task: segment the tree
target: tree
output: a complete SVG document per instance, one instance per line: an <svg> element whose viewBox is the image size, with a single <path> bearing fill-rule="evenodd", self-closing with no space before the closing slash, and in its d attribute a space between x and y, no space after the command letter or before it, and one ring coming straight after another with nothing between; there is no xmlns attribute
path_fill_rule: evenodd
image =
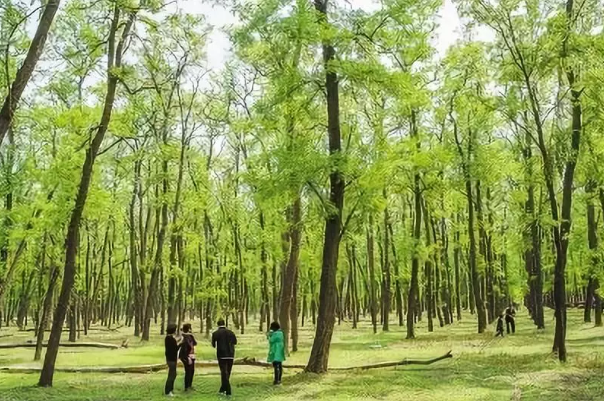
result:
<svg viewBox="0 0 604 401"><path fill-rule="evenodd" d="M55 363L58 352L63 325L75 279L75 273L76 253L78 245L78 237L81 219L86 203L95 161L110 123L119 77L117 73L122 66L122 60L126 43L135 19L136 11L129 11L124 27L120 27L120 15L122 11L120 5L116 4L114 8L108 40L107 89L104 106L99 125L92 139L86 154L86 158L82 168L81 178L65 241L65 265L63 273L63 279L59 301L53 320L51 333L39 382L39 386L52 386ZM118 34L121 28L121 35Z"/></svg>
<svg viewBox="0 0 604 401"><path fill-rule="evenodd" d="M316 332L310 357L306 370L315 373L323 373L327 371L329 352L335 320L336 292L336 279L342 224L342 213L344 206L345 180L336 160L341 156L341 139L339 115L339 86L337 73L334 69L335 50L333 45L328 38L323 38L323 56L325 72L325 83L327 106L329 152L336 162L330 173L330 201L332 205L325 220L325 234L324 238L319 311ZM315 0L315 5L322 30L328 28L328 0Z"/></svg>

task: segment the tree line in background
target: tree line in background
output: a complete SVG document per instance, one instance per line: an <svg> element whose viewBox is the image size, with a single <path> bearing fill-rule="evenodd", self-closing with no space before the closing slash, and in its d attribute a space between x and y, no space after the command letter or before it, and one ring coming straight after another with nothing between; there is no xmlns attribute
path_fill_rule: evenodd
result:
<svg viewBox="0 0 604 401"><path fill-rule="evenodd" d="M207 69L209 21L153 0L68 0L51 0L38 6L19 0L4 0L1 7L3 53L0 80L5 99L0 115L0 193L4 201L0 216L0 324L34 328L37 339L36 359L40 359L46 330L51 330L39 385L51 385L63 327L72 342L96 326L127 326L145 342L172 322L195 321L199 332L208 334L216 317L224 315L239 332L265 330L272 319L281 322L289 351L297 351L298 325L315 324L316 332L307 371L326 372L334 324L349 320L354 328L367 316L375 332L405 325L408 339L416 338L415 323L426 318L429 331L455 323L466 310L476 317L479 334L510 304L523 302L538 329L550 324L543 308L555 309L554 351L565 361L566 305L585 304L585 321L602 326L602 304L598 286L603 272L600 241L604 208L604 177L599 160L602 155L604 51L600 4L596 1L504 0L461 0L456 3L464 28L463 37L440 58L433 45L441 2L426 0L384 0L370 12L323 0L234 1L231 8L240 22L227 30L234 50L219 72Z"/></svg>

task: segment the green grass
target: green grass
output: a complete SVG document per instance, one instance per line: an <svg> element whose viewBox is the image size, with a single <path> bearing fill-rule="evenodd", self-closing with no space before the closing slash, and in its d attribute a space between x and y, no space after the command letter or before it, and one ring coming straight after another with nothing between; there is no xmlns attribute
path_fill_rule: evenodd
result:
<svg viewBox="0 0 604 401"><path fill-rule="evenodd" d="M448 401L465 400L604 400L604 329L583 324L581 311L569 311L568 341L569 361L561 365L551 353L553 321L547 322L548 328L543 332L537 331L526 316L519 314L517 321L517 335L494 340L492 331L481 335L475 334L475 320L470 316L464 316L463 322L427 333L424 322L419 324L416 341L405 341L405 328L393 326L391 332L374 335L367 322L356 331L344 324L336 329L331 350L330 366L347 366L412 358L431 358L452 350L454 358L428 366L415 366L331 374L320 376L304 374L298 371L285 371L284 386L275 389L271 384L271 370L236 366L232 378L234 400L444 400ZM165 372L149 374L56 374L53 389L35 388L39 375L0 373L0 400L115 401L161 400ZM149 344L142 344L130 334L129 328L115 332L92 332L85 340L118 343L130 337L130 348L117 350L62 349L56 366L107 366L161 363L163 359L162 337L156 335ZM219 385L218 368L198 370L195 382L196 392L192 394L177 394L180 399L203 400L219 399L216 395ZM266 341L255 325L249 327L248 333L239 337L238 355L266 359ZM0 366L41 366L33 361L33 349L0 350ZM300 334L300 351L287 360L293 363L306 363L312 342L313 327L305 327ZM213 359L213 349L198 335L199 346L197 352L199 359ZM8 343L29 340L32 334L9 331L14 336L0 338L0 342ZM182 387L182 370L177 382L177 390ZM9 332L0 330L0 337Z"/></svg>

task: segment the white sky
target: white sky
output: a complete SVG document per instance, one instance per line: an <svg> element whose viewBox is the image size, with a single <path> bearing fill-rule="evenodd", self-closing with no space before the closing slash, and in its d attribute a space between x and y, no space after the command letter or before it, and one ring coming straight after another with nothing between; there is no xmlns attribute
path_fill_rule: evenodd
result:
<svg viewBox="0 0 604 401"><path fill-rule="evenodd" d="M208 66L214 70L218 70L222 67L229 56L230 50L230 43L226 34L221 32L221 28L237 23L237 19L224 7L220 6L210 5L199 0L179 0L176 4L176 8L192 14L202 14L206 16L208 22L215 28L212 33L207 46L207 56ZM439 57L444 56L446 50L460 38L460 20L456 9L451 0L443 0L443 4L439 15L439 27L433 44L438 53ZM345 0L349 7L356 8L360 8L368 11L376 9L379 6L371 0Z"/></svg>

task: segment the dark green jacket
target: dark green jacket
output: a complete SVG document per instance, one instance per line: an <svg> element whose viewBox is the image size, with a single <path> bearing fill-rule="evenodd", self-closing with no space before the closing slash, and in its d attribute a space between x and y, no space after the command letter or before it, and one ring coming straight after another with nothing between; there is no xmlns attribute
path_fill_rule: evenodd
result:
<svg viewBox="0 0 604 401"><path fill-rule="evenodd" d="M281 362L285 361L284 333L280 330L269 332L268 336L269 346L269 352L267 360L269 362Z"/></svg>

